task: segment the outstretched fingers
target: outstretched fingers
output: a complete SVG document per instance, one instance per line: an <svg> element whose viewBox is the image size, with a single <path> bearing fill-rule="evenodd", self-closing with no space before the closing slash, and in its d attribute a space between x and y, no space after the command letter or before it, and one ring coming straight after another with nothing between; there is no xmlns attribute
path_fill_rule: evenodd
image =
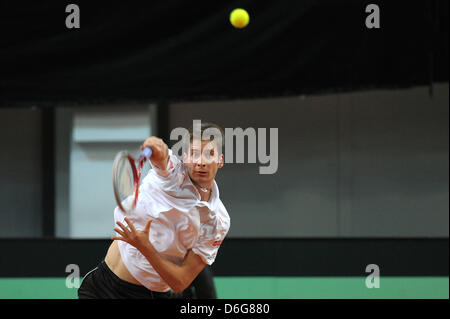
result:
<svg viewBox="0 0 450 319"><path fill-rule="evenodd" d="M139 247L145 246L145 242L149 240L149 234L150 228L153 218L149 219L146 224L142 231L137 231L135 227L127 217L125 217L126 226L122 223L118 221L116 223L118 227L114 228L114 231L121 236L117 236L111 237L111 239L116 240L120 240L128 243L138 248Z"/></svg>
<svg viewBox="0 0 450 319"><path fill-rule="evenodd" d="M149 233L151 224L153 220L151 217L147 222L144 228L144 232L147 233Z"/></svg>
<svg viewBox="0 0 450 319"><path fill-rule="evenodd" d="M131 233L130 229L128 229L125 225L118 221L116 223L121 229L121 230L127 237L131 235Z"/></svg>
<svg viewBox="0 0 450 319"><path fill-rule="evenodd" d="M132 222L126 217L124 219L127 224L129 227L132 233L136 233L136 230Z"/></svg>

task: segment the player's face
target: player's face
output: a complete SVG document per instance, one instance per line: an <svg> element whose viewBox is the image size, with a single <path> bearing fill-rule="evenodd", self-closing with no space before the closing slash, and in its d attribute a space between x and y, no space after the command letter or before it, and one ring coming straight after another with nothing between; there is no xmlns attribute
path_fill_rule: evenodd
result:
<svg viewBox="0 0 450 319"><path fill-rule="evenodd" d="M198 141L190 143L190 154L184 154L184 162L188 169L189 174L192 180L202 187L210 187L217 173L218 169L223 166L223 154L219 154L216 143L209 141Z"/></svg>

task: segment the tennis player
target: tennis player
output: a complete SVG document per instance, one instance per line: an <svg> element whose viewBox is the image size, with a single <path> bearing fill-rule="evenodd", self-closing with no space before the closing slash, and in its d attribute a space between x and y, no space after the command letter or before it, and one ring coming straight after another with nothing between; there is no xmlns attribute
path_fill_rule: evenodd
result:
<svg viewBox="0 0 450 319"><path fill-rule="evenodd" d="M79 298L147 298L152 299L167 298L186 289L207 264L211 265L215 260L218 250L230 227L230 218L219 196L219 191L215 178L218 170L223 167L224 157L221 151L221 140L194 140L191 128L189 142L189 152L183 154L183 161L179 160L161 139L152 136L143 143L142 148L151 147L153 151L150 160L153 168L144 179L139 191L138 202L134 213L126 216L117 206L113 214L117 225L114 229L116 234L104 260L85 276L78 291ZM216 128L223 134L223 130L215 124L201 123L201 137L206 129Z"/></svg>

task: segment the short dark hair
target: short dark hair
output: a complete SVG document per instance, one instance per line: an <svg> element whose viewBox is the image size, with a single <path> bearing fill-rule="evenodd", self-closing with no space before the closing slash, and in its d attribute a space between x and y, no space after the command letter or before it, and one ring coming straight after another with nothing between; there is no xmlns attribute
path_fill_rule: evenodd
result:
<svg viewBox="0 0 450 319"><path fill-rule="evenodd" d="M219 150L219 154L223 153L222 152L222 143L224 139L225 134L223 128L217 124L210 122L201 122L200 129L200 136L203 137L204 130L205 131L209 129L216 129L220 132L220 136L218 137L219 141L215 140L215 136L213 135L211 140L214 140ZM194 135L194 130L195 128L193 124L189 129L188 131L189 137L189 143L193 141ZM185 141L187 142L187 137Z"/></svg>
<svg viewBox="0 0 450 319"><path fill-rule="evenodd" d="M214 123L210 122L201 122L200 128L200 132L203 136L203 132L208 129L211 128L215 128L219 130L222 136L224 136L224 131L222 127ZM193 137L194 125L192 125L189 130L189 133L191 137L191 141Z"/></svg>

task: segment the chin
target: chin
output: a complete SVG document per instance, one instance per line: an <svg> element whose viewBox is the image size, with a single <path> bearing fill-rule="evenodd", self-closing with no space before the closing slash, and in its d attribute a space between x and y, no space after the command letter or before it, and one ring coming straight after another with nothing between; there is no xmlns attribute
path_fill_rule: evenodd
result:
<svg viewBox="0 0 450 319"><path fill-rule="evenodd" d="M194 181L199 185L202 187L206 187L209 186L212 181L207 177L197 177Z"/></svg>
<svg viewBox="0 0 450 319"><path fill-rule="evenodd" d="M199 178L198 178L195 180L197 184L201 185L203 188L203 185L210 185L208 184L212 181L210 180L206 177L201 177Z"/></svg>

